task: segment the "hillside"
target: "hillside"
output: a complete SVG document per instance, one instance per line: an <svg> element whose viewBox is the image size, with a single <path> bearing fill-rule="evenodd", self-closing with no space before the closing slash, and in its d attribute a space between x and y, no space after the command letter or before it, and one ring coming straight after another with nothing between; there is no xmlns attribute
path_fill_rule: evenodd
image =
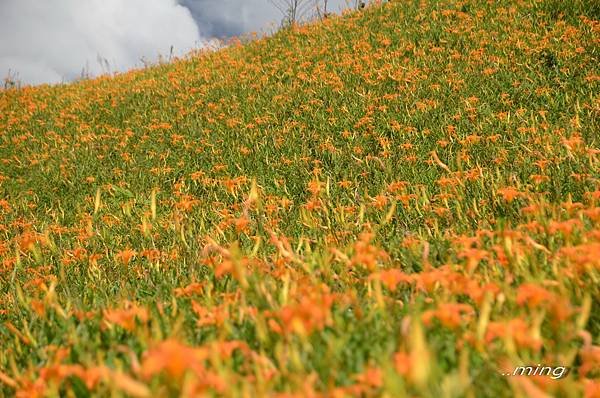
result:
<svg viewBox="0 0 600 398"><path fill-rule="evenodd" d="M272 396L283 396L600 397L600 16L594 0L424 1L374 3L363 10L280 31L272 37L233 45L215 52L199 52L170 64L66 85L30 87L0 91L0 396ZM542 376L504 376L517 366L569 367L571 371Z"/></svg>

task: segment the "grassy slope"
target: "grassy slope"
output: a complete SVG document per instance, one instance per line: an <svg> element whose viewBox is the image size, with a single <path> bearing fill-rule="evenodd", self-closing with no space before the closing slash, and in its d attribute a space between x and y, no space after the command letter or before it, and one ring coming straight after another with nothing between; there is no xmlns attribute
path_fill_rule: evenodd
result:
<svg viewBox="0 0 600 398"><path fill-rule="evenodd" d="M81 396L125 393L140 396L208 392L248 394L327 392L401 395L496 396L541 392L573 396L600 390L597 347L600 330L600 279L599 26L597 10L550 1L470 1L397 1L241 45L146 70L62 86L0 91L0 395L69 392ZM576 367L564 380L508 378L499 374L512 366L533 363L572 365Z"/></svg>

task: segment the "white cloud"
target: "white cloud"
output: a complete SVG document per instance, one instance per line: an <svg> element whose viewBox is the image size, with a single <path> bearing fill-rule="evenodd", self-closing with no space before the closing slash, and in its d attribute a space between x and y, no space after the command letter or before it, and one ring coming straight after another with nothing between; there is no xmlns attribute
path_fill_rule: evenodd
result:
<svg viewBox="0 0 600 398"><path fill-rule="evenodd" d="M188 8L178 4L174 0L0 0L0 77L6 77L10 70L21 82L30 84L51 83L71 80L80 76L84 67L91 76L107 72L107 68L98 61L99 57L107 60L111 71L121 71L142 65L141 58L152 61L157 59L158 53L168 57L172 45L175 55L182 55L200 44L201 39L198 28Z"/></svg>
<svg viewBox="0 0 600 398"><path fill-rule="evenodd" d="M25 84L54 83L72 80L81 76L83 70L92 77L105 72L123 71L144 64L141 60L156 61L158 53L168 57L172 45L176 56L180 56L208 42L201 37L227 37L252 32L272 32L279 26L282 16L269 0L0 0L0 80L10 74ZM356 2L356 0L328 0L330 12L338 12ZM323 0L304 0L308 2L317 1L323 5ZM99 62L99 58L105 59L109 65L108 69L104 61Z"/></svg>

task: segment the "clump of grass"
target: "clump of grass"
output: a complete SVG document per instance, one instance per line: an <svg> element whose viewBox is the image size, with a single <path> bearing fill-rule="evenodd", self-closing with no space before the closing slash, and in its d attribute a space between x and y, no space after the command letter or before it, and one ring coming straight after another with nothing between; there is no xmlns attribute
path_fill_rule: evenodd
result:
<svg viewBox="0 0 600 398"><path fill-rule="evenodd" d="M594 0L568 0L564 1L554 0L544 0L538 2L539 9L544 11L551 19L556 20L562 18L571 20L582 16L594 20L600 20L600 3Z"/></svg>

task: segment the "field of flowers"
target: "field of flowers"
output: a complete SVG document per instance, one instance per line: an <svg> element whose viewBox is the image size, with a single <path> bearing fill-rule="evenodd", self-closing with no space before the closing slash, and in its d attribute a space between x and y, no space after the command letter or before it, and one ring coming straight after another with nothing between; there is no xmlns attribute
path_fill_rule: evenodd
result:
<svg viewBox="0 0 600 398"><path fill-rule="evenodd" d="M201 51L167 65L66 85L0 90L0 396L39 397L280 396L600 397L600 9L593 0L420 1L377 2L360 11L282 30L269 39L237 40L221 51ZM571 367L567 377L501 375L517 366L533 364Z"/></svg>

